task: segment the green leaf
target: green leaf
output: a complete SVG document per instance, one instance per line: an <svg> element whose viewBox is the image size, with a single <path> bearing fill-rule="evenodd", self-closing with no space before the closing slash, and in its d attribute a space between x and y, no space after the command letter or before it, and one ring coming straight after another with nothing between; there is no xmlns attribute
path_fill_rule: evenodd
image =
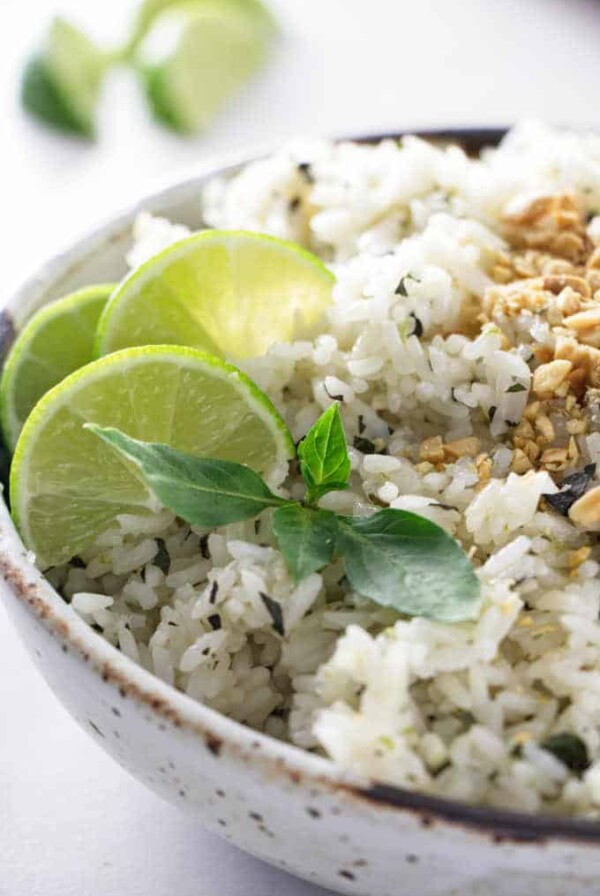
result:
<svg viewBox="0 0 600 896"><path fill-rule="evenodd" d="M162 505L189 523L205 528L211 528L255 517L268 507L280 507L288 502L272 493L258 474L246 466L229 461L204 458L188 455L166 445L144 442L130 437L116 429L89 423L85 426L135 464L138 468L145 483Z"/></svg>
<svg viewBox="0 0 600 896"><path fill-rule="evenodd" d="M307 499L308 504L314 504L326 493L333 490L341 490L347 487L351 468L347 450L347 445L338 405L334 403L321 416L307 434L298 447L301 473L308 488Z"/></svg>
<svg viewBox="0 0 600 896"><path fill-rule="evenodd" d="M277 509L273 516L273 531L288 568L295 582L299 582L312 573L318 571L332 561L337 531L337 519L335 514L329 511L306 508L299 504L289 504Z"/></svg>
<svg viewBox="0 0 600 896"><path fill-rule="evenodd" d="M381 605L390 606L407 615L428 617L448 622L471 620L477 617L481 602L480 583L469 560L457 542L443 529L425 518L409 512L387 508L368 518L339 517L336 550L344 558L347 576L352 586L357 592Z"/></svg>
<svg viewBox="0 0 600 896"><path fill-rule="evenodd" d="M94 137L96 108L104 75L109 63L109 57L92 42L85 34L65 20L59 17L53 21L46 40L41 52L29 60L24 70L21 85L21 98L24 108L39 119L58 129L89 138Z"/></svg>

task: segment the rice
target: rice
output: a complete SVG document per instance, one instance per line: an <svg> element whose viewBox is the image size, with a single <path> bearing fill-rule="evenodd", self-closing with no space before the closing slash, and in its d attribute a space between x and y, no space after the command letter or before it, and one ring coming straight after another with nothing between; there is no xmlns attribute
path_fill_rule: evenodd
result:
<svg viewBox="0 0 600 896"><path fill-rule="evenodd" d="M482 804L532 811L597 816L600 812L600 596L597 524L576 524L543 497L557 495L563 477L586 466L592 489L600 467L598 342L569 329L569 318L581 304L581 280L588 284L584 307L600 300L600 139L526 124L474 161L456 147L439 148L412 137L371 147L321 143L292 147L207 186L201 201L206 226L251 229L298 241L325 259L337 277L333 303L319 328L242 365L279 408L297 440L334 398L340 402L352 466L351 489L325 496L322 507L365 516L376 505L411 510L431 519L459 539L477 567L485 601L474 623L447 624L423 618L406 618L350 592L339 564L294 585L274 542L268 517L207 533L186 525L164 510L151 517L124 515L73 564L48 573L79 614L132 659L189 695L250 726L303 747L379 781ZM139 217L129 261L132 268L189 231L146 214ZM588 769L574 768L543 746L551 736L566 733L583 741L590 763ZM532 392L536 370L556 358L568 359L569 379L542 395ZM297 496L299 482L291 477L284 486Z"/></svg>

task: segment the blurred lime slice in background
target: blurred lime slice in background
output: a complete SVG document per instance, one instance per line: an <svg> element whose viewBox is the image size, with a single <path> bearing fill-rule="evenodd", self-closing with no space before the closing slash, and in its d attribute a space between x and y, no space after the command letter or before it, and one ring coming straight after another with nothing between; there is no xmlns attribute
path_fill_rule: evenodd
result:
<svg viewBox="0 0 600 896"><path fill-rule="evenodd" d="M177 4L159 0L154 4L162 13L138 49L138 63L144 78L148 102L156 118L176 131L186 134L194 133L205 127L229 96L235 92L262 63L275 28L273 20L258 0L189 0Z"/></svg>
<svg viewBox="0 0 600 896"><path fill-rule="evenodd" d="M192 346L235 359L261 356L275 341L290 341L308 333L321 317L330 301L334 277L317 257L293 243L252 232L206 230L178 242L152 258L127 277L114 292L103 313L98 326L97 354L106 354L128 346L152 344L179 344Z"/></svg>
<svg viewBox="0 0 600 896"><path fill-rule="evenodd" d="M110 57L101 50L80 30L61 17L57 17L53 21L41 51L30 59L23 73L21 91L23 105L33 115L58 129L93 139L95 132L95 114L102 82Z"/></svg>
<svg viewBox="0 0 600 896"><path fill-rule="evenodd" d="M98 321L109 296L114 288L114 284L102 284L82 289L41 309L27 323L16 339L5 362L0 383L0 421L5 442L10 449L14 448L22 426L33 407L45 393L72 372L93 360L94 342Z"/></svg>
<svg viewBox="0 0 600 896"><path fill-rule="evenodd" d="M148 514L157 509L156 502L134 465L83 426L87 422L117 428L133 438L163 443L186 453L244 463L263 476L272 487L282 483L295 448L288 429L269 399L242 372L210 355L180 346L149 346L124 350L89 364L69 376L41 399L27 419L18 442L10 475L11 511L27 547L35 552L37 564L43 569L66 561L87 547L122 513Z"/></svg>

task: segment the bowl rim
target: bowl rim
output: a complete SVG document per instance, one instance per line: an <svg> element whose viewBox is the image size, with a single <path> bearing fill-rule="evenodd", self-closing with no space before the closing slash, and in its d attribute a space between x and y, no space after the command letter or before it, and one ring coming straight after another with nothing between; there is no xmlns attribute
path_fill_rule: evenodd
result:
<svg viewBox="0 0 600 896"><path fill-rule="evenodd" d="M400 812L417 817L423 826L445 823L498 844L507 841L520 844L563 841L592 844L600 842L600 822L574 817L560 817L480 806L379 783L346 771L331 761L256 731L200 703L141 667L106 641L76 614L33 564L13 524L4 498L0 504L0 573L10 589L60 643L64 653L73 652L92 667L102 680L115 686L121 698L132 698L162 721L196 736L215 756L225 751L229 756L268 771L269 775L343 796L360 807ZM2 359L14 336L11 310L22 303L31 306L56 281L78 267L94 250L123 234L139 211L187 196L213 176L232 172L263 155L259 153L224 163L202 166L196 174L154 191L100 225L39 268L5 303L0 314L0 355ZM340 139L371 144L412 134L431 140L453 141L472 153L498 143L508 128L446 128L359 135Z"/></svg>

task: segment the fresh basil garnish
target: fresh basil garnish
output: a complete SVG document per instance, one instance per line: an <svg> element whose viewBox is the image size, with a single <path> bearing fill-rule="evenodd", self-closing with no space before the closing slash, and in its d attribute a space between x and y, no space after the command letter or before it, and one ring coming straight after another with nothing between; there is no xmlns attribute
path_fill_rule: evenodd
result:
<svg viewBox="0 0 600 896"><path fill-rule="evenodd" d="M273 534L292 577L296 584L338 558L344 561L346 578L354 592L406 615L429 617L448 622L472 620L477 616L481 603L480 583L469 560L456 541L442 527L412 512L386 508L369 517L351 518L314 506L321 496L332 490L346 488L351 470L338 405L333 405L319 419L298 447L301 471L307 486L305 501L291 501L274 494L255 471L242 464L187 455L166 445L141 442L115 429L89 424L85 426L135 464L149 489L163 505L189 523L208 529L252 518L271 508ZM266 595L261 595L277 631L283 635L283 616L280 604ZM166 567L166 558L160 544L155 563Z"/></svg>
<svg viewBox="0 0 600 896"><path fill-rule="evenodd" d="M338 521L337 551L344 559L347 575L352 586L356 591L382 605L390 606L404 614L429 617L450 622L477 618L481 602L479 581L469 560L458 544L444 529L425 518L410 512L387 508L367 518L340 517Z"/></svg>
<svg viewBox="0 0 600 896"><path fill-rule="evenodd" d="M315 504L326 492L347 488L351 468L344 431L337 402L323 413L298 446L298 453L301 473L308 488L307 495L307 504Z"/></svg>
<svg viewBox="0 0 600 896"><path fill-rule="evenodd" d="M328 510L309 508L296 503L278 508L273 515L273 531L292 577L297 583L312 573L318 571L332 561L335 547L337 530L337 516Z"/></svg>
<svg viewBox="0 0 600 896"><path fill-rule="evenodd" d="M255 517L268 507L277 507L287 503L284 499L272 493L259 475L247 466L224 460L202 458L185 454L166 445L142 442L128 436L116 429L100 427L94 424L85 424L88 428L128 459L137 465L147 485L163 505L188 522L203 528L211 528Z"/></svg>

